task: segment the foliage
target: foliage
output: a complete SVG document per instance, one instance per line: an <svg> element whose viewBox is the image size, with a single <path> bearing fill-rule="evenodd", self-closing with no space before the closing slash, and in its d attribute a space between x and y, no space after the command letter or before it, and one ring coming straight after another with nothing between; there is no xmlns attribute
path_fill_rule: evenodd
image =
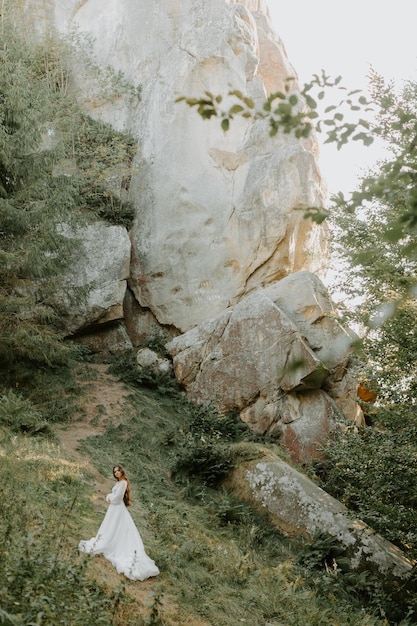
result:
<svg viewBox="0 0 417 626"><path fill-rule="evenodd" d="M0 425L8 427L12 432L23 433L30 435L40 435L51 434L51 430L47 421L43 419L40 411L35 409L30 401L21 397L11 390L7 394L0 396Z"/></svg>
<svg viewBox="0 0 417 626"><path fill-rule="evenodd" d="M376 140L383 140L390 143L395 157L381 166L379 173L364 180L361 190L354 193L348 205L351 211L357 209L370 200L382 199L399 211L396 219L388 223L388 239L398 241L404 234L408 234L408 228L417 225L417 202L415 157L417 144L417 124L415 112L417 85L411 82L405 88L401 96L396 95L392 84L386 84L381 76L371 72L371 89L370 98L357 89L348 91L342 84L340 75L334 80L322 70L321 75L315 74L309 82L300 87L292 76L286 79L283 91L276 92L259 104L238 90L231 90L227 95L227 100L233 103L222 110L223 95L215 95L206 91L203 97L197 98L179 97L176 102L186 102L190 107L194 107L203 119L220 118L223 130L227 132L234 117L239 116L254 120L265 120L269 125L271 137L278 133L291 134L300 139L310 136L311 132L326 133L325 143L335 143L338 150L349 141L361 141L366 147ZM305 215L320 223L330 215L330 211L312 207ZM327 96L336 94L336 99L324 109L323 115L317 112ZM347 205L342 194L337 202ZM371 117L370 113L376 115L376 119Z"/></svg>
<svg viewBox="0 0 417 626"><path fill-rule="evenodd" d="M130 225L133 215L132 208L126 200L126 189L129 183L134 146L132 138L88 117L68 93L69 76L66 62L70 51L69 47L52 35L36 44L29 40L10 6L3 7L0 34L0 85L1 89L0 106L0 367L4 385L28 387L34 371L56 371L68 367L80 354L80 348L65 341L65 333L59 313L60 307L57 284L77 252L78 240L66 237L62 224L79 225L88 220L103 218L114 224Z"/></svg>
<svg viewBox="0 0 417 626"><path fill-rule="evenodd" d="M195 406L189 404L187 410L189 421L186 428L180 430L177 434L176 450L172 468L172 476L181 483L188 480L199 481L209 487L217 487L227 477L234 464L234 452L230 444L235 441L240 441L246 438L251 439L250 432L237 415L229 414L225 416L220 415L213 407Z"/></svg>
<svg viewBox="0 0 417 626"><path fill-rule="evenodd" d="M414 560L417 556L417 536L414 523L417 507L417 494L414 488L417 477L416 455L417 451L416 441L417 423L414 415L413 421L408 417L401 430L393 430L374 428L366 428L356 432L352 430L340 435L325 445L324 452L325 456L323 460L315 462L312 471L320 478L322 487L341 502L378 532L401 548Z"/></svg>
<svg viewBox="0 0 417 626"><path fill-rule="evenodd" d="M131 136L126 133L118 132L102 122L94 120L79 109L74 109L71 127L62 129L67 151L72 149L79 176L77 183L79 199L78 204L78 210L91 212L98 218L115 225L130 227L133 221L134 211L132 206L127 199L127 195L132 171L131 164L136 148L135 142Z"/></svg>
<svg viewBox="0 0 417 626"><path fill-rule="evenodd" d="M68 534L75 522L75 511L80 512L79 496L82 478L71 470L69 464L62 464L53 446L19 435L10 442L3 439L0 466L3 475L7 476L0 489L2 502L0 532L0 603L2 607L0 623L24 625L37 624L54 626L58 624L85 625L110 624L114 598L108 597L92 579L87 577L86 566L68 545Z"/></svg>
<svg viewBox="0 0 417 626"><path fill-rule="evenodd" d="M219 626L237 626L243 623L262 626L267 622L294 625L336 623L340 626L387 626L387 622L368 611L358 598L353 603L346 597L335 600L336 588L341 582L332 578L327 589L320 588L316 573L296 564L299 547L297 540L287 541L270 523L267 517L250 504L237 499L222 482L210 488L200 476L184 475L173 480L172 471L178 455L182 455L190 432L197 441L203 437L229 449L235 464L247 462L248 455L259 454L255 444L246 440L245 426L232 416L223 419L211 409L201 410L188 404L181 395L169 396L144 388L136 388L130 398L120 423L111 425L103 435L94 437L83 444L83 449L102 472L107 472L116 458L128 468L133 491L132 515L138 520L148 553L155 559L162 573L158 583L158 594L174 597L184 613L180 623L193 623L192 616ZM163 602L159 611L162 623L171 623Z"/></svg>
<svg viewBox="0 0 417 626"><path fill-rule="evenodd" d="M374 100L379 104L379 118L384 138L388 142L392 157L365 176L358 191L354 192L351 199L346 200L340 195L335 198L331 221L334 233L334 249L345 271L339 272L336 279L349 304L345 308L347 321L364 329L363 355L368 364L365 374L377 390L382 401L414 404L417 397L416 379L414 365L417 355L417 309L415 297L415 288L417 280L417 242L414 218L417 160L416 146L417 130L417 84L408 83L400 96L378 76L373 76L372 85Z"/></svg>
<svg viewBox="0 0 417 626"><path fill-rule="evenodd" d="M30 50L15 31L7 24L3 23L0 35L2 55L0 78L2 95L0 103L0 222L0 312L0 361L3 368L11 369L20 361L31 361L38 364L58 365L67 361L71 351L60 342L59 336L54 329L56 318L49 302L53 287L53 278L62 266L62 258L58 252L63 241L53 224L63 218L61 207L62 194L57 193L56 206L52 204L45 175L51 168L58 151L41 149L43 136L54 109L47 86L43 80L33 76L31 69ZM39 293L34 294L34 281L38 281Z"/></svg>
<svg viewBox="0 0 417 626"><path fill-rule="evenodd" d="M176 395L179 392L180 388L172 372L164 373L157 372L154 367L144 367L139 368L136 362L135 351L131 350L124 353L125 354L114 356L108 370L113 374L117 375L120 379L129 384L138 387L144 387L157 390L161 393L172 394Z"/></svg>
<svg viewBox="0 0 417 626"><path fill-rule="evenodd" d="M2 500L14 505L2 508L0 530L0 581L0 603L4 614L20 624L100 624L119 626L208 622L222 626L234 626L245 622L255 626L263 626L268 621L291 625L337 623L341 626L387 626L388 622L365 609L362 597L349 598L343 591L342 579L312 565L297 565L299 550L307 551L297 541L284 539L262 512L239 500L224 487L211 488L189 475L188 482L194 482L192 498L188 486L170 478L171 468L187 432L215 439L235 450L235 463L246 460L241 447L254 445L241 440L247 437L233 417L223 418L209 410L201 412L188 404L181 395L169 396L143 388L131 388L132 393L119 423L110 423L106 432L83 443L83 449L106 476L116 459L127 466L132 487L133 502L131 513L138 524L148 552L160 566L161 576L153 582L153 591L149 601L142 604L135 600L134 583L102 587L99 581L112 576L111 567L104 559L79 556L74 549L79 539L95 532L100 519L88 500L88 477L81 475L78 465L62 459L62 451L49 440L2 430L0 465L6 478L1 489Z"/></svg>
<svg viewBox="0 0 417 626"><path fill-rule="evenodd" d="M404 626L415 623L417 606L415 595L415 590L417 582L417 572L413 571L408 578L395 584L388 579L384 580L369 569L352 570L350 560L342 550L336 537L331 537L318 533L298 552L297 559L300 564L315 573L315 580L318 588L323 593L333 593L339 602L343 604L348 600L355 600L369 607L374 607L376 613L386 617L389 624L400 624Z"/></svg>
<svg viewBox="0 0 417 626"><path fill-rule="evenodd" d="M345 121L345 114L341 111L345 109L350 112L364 110L368 113L371 104L359 90L348 91L341 83L342 77L332 78L323 71L320 76L316 74L300 89L294 77L287 77L283 90L272 93L260 106L251 98L246 96L239 90L228 91L227 100L234 102L228 108L222 109L223 96L206 91L204 97L198 98L178 97L177 102L185 101L190 107L196 107L199 115L206 120L220 116L222 129L226 132L235 116L256 120L266 120L270 128L270 135L273 136L280 132L287 134L293 133L296 138L308 138L313 131L321 131L323 127L327 128L327 142L336 142L338 150L350 139L369 145L374 140L369 132L370 123L362 118L355 123ZM325 113L334 113L323 120L317 111L319 101L323 100L329 88L334 88L344 96L338 102L327 107ZM315 99L311 92L315 90L319 90Z"/></svg>

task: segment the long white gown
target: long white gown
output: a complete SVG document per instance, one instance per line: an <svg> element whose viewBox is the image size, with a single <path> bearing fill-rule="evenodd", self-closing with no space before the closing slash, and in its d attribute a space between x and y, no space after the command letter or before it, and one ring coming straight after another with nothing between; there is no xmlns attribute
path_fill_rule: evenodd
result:
<svg viewBox="0 0 417 626"><path fill-rule="evenodd" d="M159 574L159 570L152 559L146 554L141 537L129 512L124 503L123 498L127 485L126 480L120 480L114 486L111 493L106 496L109 506L105 516L96 536L88 540L79 541L79 551L95 555L100 554L110 561L120 574L124 574L129 579L142 581L148 578Z"/></svg>

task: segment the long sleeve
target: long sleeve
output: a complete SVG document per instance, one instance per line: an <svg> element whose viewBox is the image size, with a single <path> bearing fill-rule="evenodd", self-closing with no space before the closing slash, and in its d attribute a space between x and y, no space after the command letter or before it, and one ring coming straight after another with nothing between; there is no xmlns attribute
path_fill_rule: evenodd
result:
<svg viewBox="0 0 417 626"><path fill-rule="evenodd" d="M112 492L106 496L106 500L111 504L121 504L123 501L123 497L126 490L127 484L126 480L121 480L114 486Z"/></svg>

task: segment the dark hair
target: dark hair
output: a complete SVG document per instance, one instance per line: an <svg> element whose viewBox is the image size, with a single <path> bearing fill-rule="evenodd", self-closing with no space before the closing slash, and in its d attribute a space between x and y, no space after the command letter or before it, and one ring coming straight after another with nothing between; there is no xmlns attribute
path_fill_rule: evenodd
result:
<svg viewBox="0 0 417 626"><path fill-rule="evenodd" d="M125 480L127 484L125 492L123 498L124 503L126 507L130 506L131 504L130 484L124 467L122 465L118 464L113 467L113 474L115 477L115 470L118 470L117 469L121 472L122 476L121 476L120 480Z"/></svg>

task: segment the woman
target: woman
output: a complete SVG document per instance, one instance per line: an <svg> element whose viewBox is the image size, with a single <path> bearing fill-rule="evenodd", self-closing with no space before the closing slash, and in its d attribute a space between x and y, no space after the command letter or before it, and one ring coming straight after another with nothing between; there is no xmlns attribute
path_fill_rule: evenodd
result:
<svg viewBox="0 0 417 626"><path fill-rule="evenodd" d="M159 570L152 559L146 554L141 537L127 508L130 504L130 485L124 468L120 464L113 467L113 474L117 481L112 490L106 497L109 507L96 536L88 541L79 541L79 551L91 554L100 554L109 560L119 573L123 573L128 578L132 580L143 580L159 574Z"/></svg>

